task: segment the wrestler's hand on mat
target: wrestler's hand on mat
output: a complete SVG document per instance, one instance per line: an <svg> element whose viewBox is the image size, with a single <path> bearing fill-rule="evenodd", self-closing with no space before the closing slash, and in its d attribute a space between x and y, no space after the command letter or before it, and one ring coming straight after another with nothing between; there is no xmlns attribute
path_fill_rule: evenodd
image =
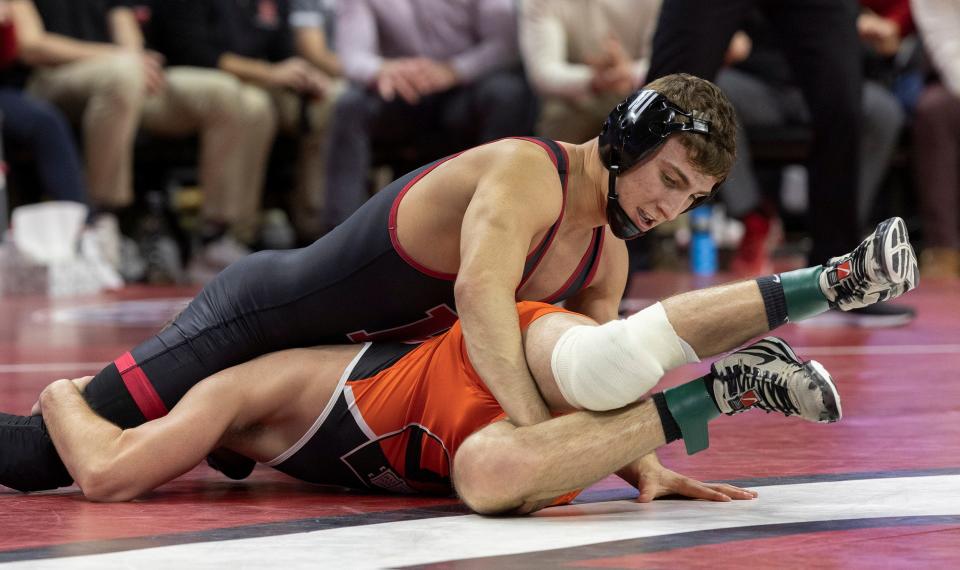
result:
<svg viewBox="0 0 960 570"><path fill-rule="evenodd" d="M71 380L79 391L83 393L86 387L95 376L84 376L86 377L77 378ZM32 407L31 410L30 415L41 415L40 403L39 398ZM60 381L58 379L55 383Z"/></svg>
<svg viewBox="0 0 960 570"><path fill-rule="evenodd" d="M639 490L638 502L649 502L657 498L669 495L678 495L689 498L722 502L734 500L751 500L758 496L757 492L726 484L704 483L678 473L666 468L660 463L655 454L651 453L620 470L617 474Z"/></svg>

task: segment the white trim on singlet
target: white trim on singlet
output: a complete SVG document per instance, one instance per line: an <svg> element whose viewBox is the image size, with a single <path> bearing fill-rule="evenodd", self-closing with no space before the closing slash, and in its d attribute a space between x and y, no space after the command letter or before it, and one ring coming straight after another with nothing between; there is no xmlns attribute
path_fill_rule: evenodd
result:
<svg viewBox="0 0 960 570"><path fill-rule="evenodd" d="M366 422L356 404L356 400L351 387L347 386L344 390L344 397L348 408L351 413L352 414L357 425L367 438L370 441L377 439L378 437L374 431L369 426Z"/></svg>
<svg viewBox="0 0 960 570"><path fill-rule="evenodd" d="M337 386L332 396L317 419L302 437L292 446L280 455L264 464L272 467L278 465L291 457L303 447L317 432L330 414L344 387L348 378L360 360L372 343L364 343L362 348L345 369L340 378Z"/></svg>

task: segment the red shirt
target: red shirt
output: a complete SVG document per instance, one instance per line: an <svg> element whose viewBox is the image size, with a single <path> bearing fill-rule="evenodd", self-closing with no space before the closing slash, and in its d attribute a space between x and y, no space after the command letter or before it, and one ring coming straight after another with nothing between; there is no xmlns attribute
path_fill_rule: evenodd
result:
<svg viewBox="0 0 960 570"><path fill-rule="evenodd" d="M899 25L901 38L913 33L915 29L911 14L909 0L860 0L861 6L871 10L880 16L894 21Z"/></svg>
<svg viewBox="0 0 960 570"><path fill-rule="evenodd" d="M6 68L11 66L17 58L17 50L15 29L12 22L7 22L0 25L0 68Z"/></svg>

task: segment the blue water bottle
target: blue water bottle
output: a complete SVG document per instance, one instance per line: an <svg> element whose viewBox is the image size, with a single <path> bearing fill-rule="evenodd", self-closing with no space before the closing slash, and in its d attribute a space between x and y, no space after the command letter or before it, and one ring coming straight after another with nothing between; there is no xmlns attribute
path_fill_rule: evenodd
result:
<svg viewBox="0 0 960 570"><path fill-rule="evenodd" d="M710 231L711 209L710 205L703 205L691 211L689 215L691 230L690 258L692 273L703 276L713 275L717 270L717 248Z"/></svg>

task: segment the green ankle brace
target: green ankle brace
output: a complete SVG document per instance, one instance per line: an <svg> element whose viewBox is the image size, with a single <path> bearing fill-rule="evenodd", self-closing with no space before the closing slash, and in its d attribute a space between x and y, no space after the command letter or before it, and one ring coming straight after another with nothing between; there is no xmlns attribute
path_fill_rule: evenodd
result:
<svg viewBox="0 0 960 570"><path fill-rule="evenodd" d="M785 297L789 321L795 322L812 317L829 309L829 304L819 285L819 277L823 270L823 266L816 266L783 273L779 274Z"/></svg>
<svg viewBox="0 0 960 570"><path fill-rule="evenodd" d="M709 380L709 375L689 382L663 392L669 410L680 428L688 455L692 455L707 448L709 443L707 423L719 416L720 412L709 392L706 384Z"/></svg>

